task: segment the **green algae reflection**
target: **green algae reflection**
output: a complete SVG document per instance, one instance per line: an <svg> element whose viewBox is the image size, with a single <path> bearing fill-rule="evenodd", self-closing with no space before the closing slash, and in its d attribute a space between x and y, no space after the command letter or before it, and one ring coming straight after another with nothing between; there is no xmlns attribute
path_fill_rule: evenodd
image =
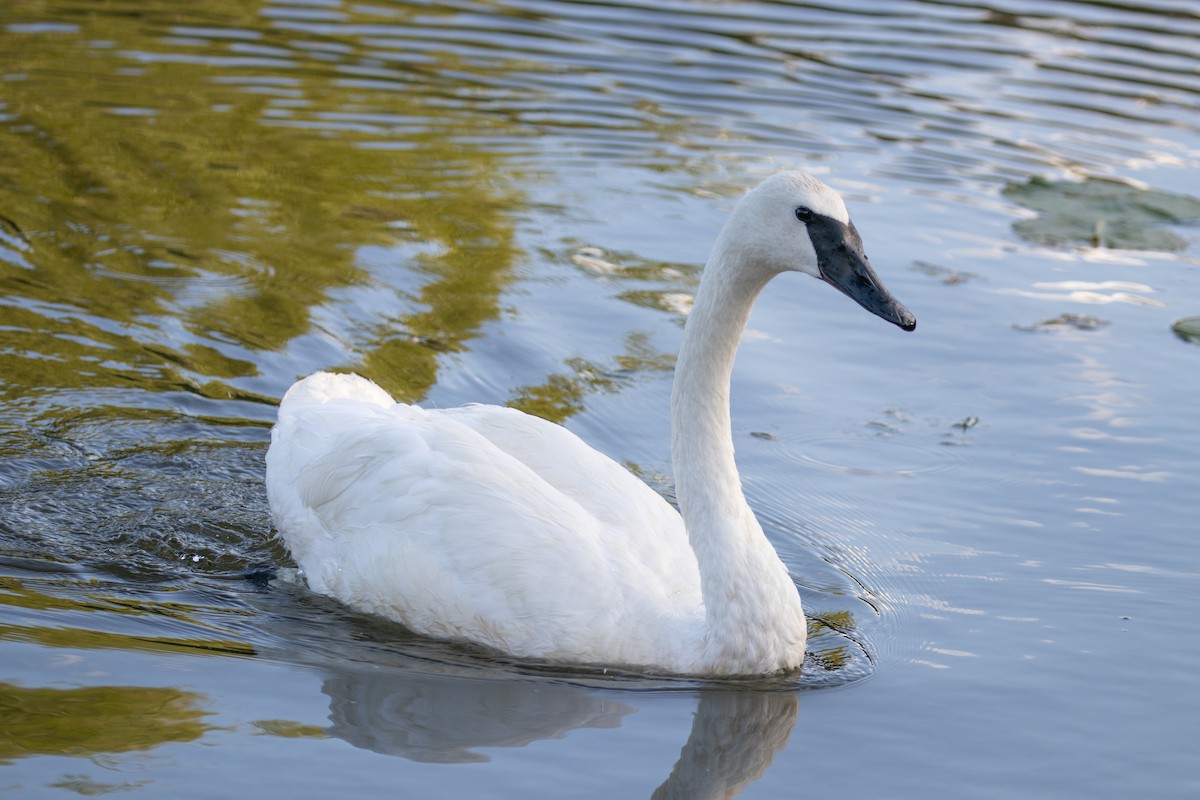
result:
<svg viewBox="0 0 1200 800"><path fill-rule="evenodd" d="M173 688L117 686L84 687L67 689L22 687L9 683L0 683L0 764L10 763L17 758L44 755L85 757L150 749L164 744L195 741L213 728L203 721L209 713L199 708L203 697L196 693Z"/></svg>

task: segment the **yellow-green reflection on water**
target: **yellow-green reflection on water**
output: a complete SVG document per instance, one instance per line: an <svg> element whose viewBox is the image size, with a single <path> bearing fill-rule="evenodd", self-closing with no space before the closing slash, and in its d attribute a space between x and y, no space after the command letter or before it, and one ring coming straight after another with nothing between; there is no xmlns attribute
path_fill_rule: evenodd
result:
<svg viewBox="0 0 1200 800"><path fill-rule="evenodd" d="M227 640L169 638L162 636L139 636L80 628L34 627L7 625L0 625L0 639L35 642L48 647L113 649L125 651L166 652L194 652L199 651L229 655L251 656L256 652L249 644Z"/></svg>
<svg viewBox="0 0 1200 800"><path fill-rule="evenodd" d="M317 726L308 725L288 720L276 720L259 720L252 723L254 727L264 735L295 739L306 738L314 738L321 739L329 737L324 729Z"/></svg>
<svg viewBox="0 0 1200 800"><path fill-rule="evenodd" d="M187 603L156 600L134 594L125 596L100 588L88 580L56 579L51 581L0 575L0 605L35 613L13 617L18 623L0 623L0 640L34 642L47 647L65 648L108 649L145 652L203 652L245 656L255 654L254 646L229 636L229 632L203 620L204 614L219 613L228 617L246 617L248 612L226 607L198 607Z"/></svg>
<svg viewBox="0 0 1200 800"><path fill-rule="evenodd" d="M264 4L225 1L205 5L206 38L177 36L178 4L159 2L73 6L74 15L56 7L54 16L76 19L74 30L10 29L2 45L7 75L0 139L0 205L6 217L6 258L0 260L0 293L9 297L0 363L0 391L7 400L17 391L128 386L174 388L176 368L216 380L198 388L209 397L233 392L220 381L256 376L256 364L235 352L279 349L311 329L313 311L340 289L372 284L356 260L360 247L410 241L422 247L416 268L425 281L410 297L394 299L401 312L385 330L369 322L351 333L365 358L355 366L407 399L422 396L436 380L438 354L456 350L495 314L515 259L514 214L525 202L500 153L484 144L508 126L503 118L457 108L394 83L331 79L321 60L297 61L310 48L333 44L316 35L288 34L288 57L238 58L236 44L242 24L261 25ZM333 117L369 114L379 123L330 127ZM29 3L20 10L33 21L50 15L45 3ZM337 46L358 47L349 37Z"/></svg>
<svg viewBox="0 0 1200 800"><path fill-rule="evenodd" d="M536 386L526 386L516 389L509 405L525 412L560 423L583 409L585 399L592 394L614 392L627 385L634 375L646 372L670 372L674 365L674 356L655 351L644 334L632 333L625 338L625 353L615 356L613 366L598 365L582 357L572 357L565 362L566 370L550 374L544 383Z"/></svg>
<svg viewBox="0 0 1200 800"><path fill-rule="evenodd" d="M209 713L201 708L204 697L198 693L172 688L125 686L101 686L66 689L19 686L0 682L0 765L31 756L49 755L83 757L150 749L164 744L195 741L213 728L203 721Z"/></svg>

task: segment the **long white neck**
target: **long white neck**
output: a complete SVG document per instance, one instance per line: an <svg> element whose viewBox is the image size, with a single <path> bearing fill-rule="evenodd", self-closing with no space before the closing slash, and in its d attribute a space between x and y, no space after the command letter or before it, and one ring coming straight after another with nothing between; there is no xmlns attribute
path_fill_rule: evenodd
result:
<svg viewBox="0 0 1200 800"><path fill-rule="evenodd" d="M678 502L698 564L708 629L704 657L708 668L729 673L760 673L798 665L803 657L806 627L798 593L744 498L734 457L729 400L730 379L736 350L756 298L771 276L740 263L737 249L728 247L720 236L705 271L686 325L676 367L672 399L672 454Z"/></svg>

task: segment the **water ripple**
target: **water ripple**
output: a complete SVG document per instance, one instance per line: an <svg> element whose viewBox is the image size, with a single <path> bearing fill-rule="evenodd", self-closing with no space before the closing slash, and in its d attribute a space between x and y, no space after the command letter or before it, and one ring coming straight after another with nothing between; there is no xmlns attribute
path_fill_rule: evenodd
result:
<svg viewBox="0 0 1200 800"><path fill-rule="evenodd" d="M335 7L274 3L260 11L261 30L242 27L233 19L159 22L161 48L121 50L122 57L138 63L194 63L214 70L211 80L276 97L263 114L264 124L363 134L397 145L423 123L439 118L438 107L502 117L511 125L512 149L535 157L515 142L529 134L568 140L574 151L539 150L539 155L570 159L579 151L645 160L650 142L662 143L674 159L685 159L699 137L707 148L723 140L738 152L791 152L811 160L871 149L873 139L903 143L878 171L933 184L964 176L1004 174L1072 162L1099 168L1098 151L1123 147L1132 159L1144 154L1152 127L1198 128L1192 110L1200 93L1193 43L1200 27L1195 6L1162 4L1132 9L1062 2L1010 9L990 3L791 4L755 3L725 5L516 1L503 3L459 2L432 7L417 3ZM328 77L364 93L357 108L322 109L305 82ZM420 94L423 109L403 108L406 125L387 125L391 94ZM1049 153L1047 138L1059 141Z"/></svg>

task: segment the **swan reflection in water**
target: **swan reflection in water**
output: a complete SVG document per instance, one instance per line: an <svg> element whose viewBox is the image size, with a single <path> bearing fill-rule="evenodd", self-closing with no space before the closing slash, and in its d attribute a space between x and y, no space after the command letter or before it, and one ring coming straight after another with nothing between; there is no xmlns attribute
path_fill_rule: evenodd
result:
<svg viewBox="0 0 1200 800"><path fill-rule="evenodd" d="M694 717L691 732L671 773L652 795L655 800L701 800L736 797L743 788L760 778L786 743L795 725L799 708L798 692L792 691L711 690L700 693L698 709Z"/></svg>
<svg viewBox="0 0 1200 800"><path fill-rule="evenodd" d="M450 763L486 762L490 759L477 748L522 747L538 740L560 738L578 728L619 728L622 718L636 709L582 688L563 684L481 680L422 675L368 672L364 670L335 675L325 681L321 690L330 697L330 723L325 732L360 748L421 762Z"/></svg>
<svg viewBox="0 0 1200 800"><path fill-rule="evenodd" d="M491 680L432 674L397 673L368 666L338 665L323 683L322 690L330 699L330 724L325 732L354 746L382 754L435 763L471 763L491 760L480 749L522 747L540 740L562 738L577 728L617 728L637 708L613 697L615 693L586 686L542 680ZM697 689L698 705L690 733L672 770L655 792L653 798L730 798L763 775L775 756L784 747L796 722L800 696L797 691L718 688Z"/></svg>

